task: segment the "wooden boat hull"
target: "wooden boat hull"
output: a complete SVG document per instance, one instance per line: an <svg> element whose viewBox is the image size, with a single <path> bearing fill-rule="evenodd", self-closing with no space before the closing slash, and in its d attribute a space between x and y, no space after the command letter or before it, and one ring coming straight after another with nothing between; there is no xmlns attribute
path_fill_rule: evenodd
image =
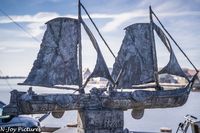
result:
<svg viewBox="0 0 200 133"><path fill-rule="evenodd" d="M157 108L165 108L176 107L181 106L186 103L187 100L189 95L189 91L188 88L179 88L181 89L167 90L155 91L141 90L137 90L133 92L115 92L115 93L110 99L106 99L103 103L104 108L105 107L120 108L124 109L129 108L127 109L134 108Z"/></svg>
<svg viewBox="0 0 200 133"><path fill-rule="evenodd" d="M185 104L188 98L189 94L189 90L186 88L180 88L182 89L170 90L154 91L138 90L134 92L130 93L125 93L123 92L115 94L115 96L111 98L113 99L106 100L103 102L103 106L117 109L132 109L132 110L131 114L133 118L138 119L142 118L144 114L144 110L146 109L159 108L168 108L177 107L181 106ZM122 99L118 99L119 96Z"/></svg>
<svg viewBox="0 0 200 133"><path fill-rule="evenodd" d="M30 94L25 92L11 91L11 97L10 104L4 107L3 113L8 115L31 114L40 114L48 112L53 112L59 114L59 113L63 114L64 111L71 110L81 110L86 108L89 109L102 109L102 108L114 110L122 110L133 109L132 114L134 118L138 119L142 117L144 113L144 109L157 108L169 108L181 106L186 102L188 98L189 92L187 88L183 88L174 90L150 91L144 90L138 90L131 92L113 92L108 95L106 93L94 88L92 92L89 94L50 94L40 95L33 93Z"/></svg>

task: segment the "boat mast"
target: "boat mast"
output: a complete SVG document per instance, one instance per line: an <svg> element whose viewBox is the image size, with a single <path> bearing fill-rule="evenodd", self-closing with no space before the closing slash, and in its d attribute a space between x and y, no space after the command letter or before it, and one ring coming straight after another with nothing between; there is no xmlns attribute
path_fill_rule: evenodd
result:
<svg viewBox="0 0 200 133"><path fill-rule="evenodd" d="M83 93L84 93L84 88L82 88L82 50L81 35L81 18L82 20L81 15L81 4L80 0L78 0L78 17L79 27L78 30L79 28L78 34L79 38L78 41L79 39L78 51L79 55L78 53L79 63L79 87L80 91L78 92Z"/></svg>
<svg viewBox="0 0 200 133"><path fill-rule="evenodd" d="M156 49L154 35L153 28L153 24L152 11L151 6L149 6L150 20L150 30L152 46L153 55L154 67L155 71L154 72L154 76L157 88L156 86L157 91L158 90L160 90L160 87L158 79L158 73L157 58Z"/></svg>

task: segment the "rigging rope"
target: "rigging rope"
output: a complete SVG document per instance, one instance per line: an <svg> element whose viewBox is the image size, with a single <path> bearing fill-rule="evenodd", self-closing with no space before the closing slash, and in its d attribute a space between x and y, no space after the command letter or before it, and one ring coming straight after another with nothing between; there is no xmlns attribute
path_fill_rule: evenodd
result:
<svg viewBox="0 0 200 133"><path fill-rule="evenodd" d="M23 31L28 35L34 40L35 40L35 41L40 43L40 41L30 33L18 23L13 20L15 19L13 19L5 12L1 9L0 8L0 12L8 18L16 25ZM6 83L9 88L12 89L12 86L11 85L5 77L5 79ZM0 72L3 76L3 73L0 69Z"/></svg>
<svg viewBox="0 0 200 133"><path fill-rule="evenodd" d="M185 53L180 47L174 39L170 34L165 28L163 24L161 22L157 16L153 11L152 9L151 12L155 17L161 26L167 34L172 40L179 49L190 63L196 71L197 73L199 71L191 61Z"/></svg>
<svg viewBox="0 0 200 133"><path fill-rule="evenodd" d="M82 3L80 3L81 6L89 18L96 30L101 38L108 49L116 61L116 56L115 55L105 40L101 34L99 30L93 20L90 16L89 13ZM115 83L115 87L116 86L119 79L116 79ZM120 76L122 73L123 72L119 73L118 77L120 77ZM124 64L123 66L120 64L118 64L122 67L120 68L123 68ZM107 86L109 85L108 83ZM120 70L122 71L124 70Z"/></svg>
<svg viewBox="0 0 200 133"><path fill-rule="evenodd" d="M84 10L87 15L94 26L98 33L101 38L105 44L112 55L116 60L116 57L111 49L101 34L99 30L94 22L90 16L88 12L84 6L83 7L82 3L80 3L81 6Z"/></svg>
<svg viewBox="0 0 200 133"><path fill-rule="evenodd" d="M0 12L7 17L16 25L28 35L34 40L35 40L35 41L40 43L40 41L29 32L18 23L13 20L15 19L13 19L5 12L1 9L0 8Z"/></svg>

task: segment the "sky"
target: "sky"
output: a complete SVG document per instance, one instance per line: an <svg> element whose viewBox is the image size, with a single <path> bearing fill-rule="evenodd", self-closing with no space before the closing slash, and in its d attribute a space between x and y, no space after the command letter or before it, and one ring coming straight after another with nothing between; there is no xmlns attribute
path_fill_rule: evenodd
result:
<svg viewBox="0 0 200 133"><path fill-rule="evenodd" d="M117 54L122 43L123 38L125 34L124 28L134 23L149 23L149 5L151 5L154 11L163 23L165 27L174 38L183 50L188 56L198 69L200 66L200 0L108 0L81 0L83 4L87 9L93 19L107 42L115 54ZM45 22L57 17L70 17L77 18L77 0L0 0L0 9L7 13L12 19L23 27L30 34L39 41L34 40L31 36L26 33L8 19L4 14L0 13L0 75L19 76L27 76L31 68L39 50L42 38L46 28ZM83 67L93 69L96 61L96 53L84 31L82 30L83 63ZM94 29L84 12L82 10L82 16L93 32L97 39L105 59L108 66L113 67L114 59L105 46ZM162 67L168 63L169 55L157 37L155 35L158 57L158 66ZM192 68L192 67L176 47L176 46L172 44L179 62L183 67Z"/></svg>

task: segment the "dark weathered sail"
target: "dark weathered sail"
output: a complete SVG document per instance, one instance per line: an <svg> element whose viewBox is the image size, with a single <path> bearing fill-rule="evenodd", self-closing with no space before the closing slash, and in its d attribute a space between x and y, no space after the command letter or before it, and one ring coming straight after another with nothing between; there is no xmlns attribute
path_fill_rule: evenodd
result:
<svg viewBox="0 0 200 133"><path fill-rule="evenodd" d="M179 76L184 77L187 79L188 79L188 78L181 68L180 65L179 65L177 60L175 56L173 50L170 54L170 60L166 66L160 71L159 70L159 74L166 73Z"/></svg>
<svg viewBox="0 0 200 133"><path fill-rule="evenodd" d="M159 74L166 73L179 76L184 77L187 79L188 79L188 78L181 68L172 49L171 45L169 40L162 30L155 24L153 24L153 27L159 37L166 47L170 53L170 59L167 65L160 71L159 70Z"/></svg>
<svg viewBox="0 0 200 133"><path fill-rule="evenodd" d="M77 54L78 32L78 20L69 18L57 18L47 22L47 29L44 35L38 56L33 65L33 67L27 78L24 82L23 84L28 85L46 86L61 85L78 85L79 81L79 75L77 61Z"/></svg>
<svg viewBox="0 0 200 133"><path fill-rule="evenodd" d="M122 75L119 77L121 77L118 82L118 87L121 88L129 88L133 85L147 83L155 81L154 74L155 70L154 59L153 55L155 50L152 43L151 38L150 24L148 23L137 23L139 24L134 24L127 27L126 30L126 34L119 52L113 67L112 77L116 80L119 74L121 69L123 68Z"/></svg>
<svg viewBox="0 0 200 133"><path fill-rule="evenodd" d="M88 27L84 22L82 19L82 22L83 26L91 41L94 47L97 52L97 59L95 67L93 71L89 77L88 76L87 82L90 78L95 77L102 77L107 79L111 82L114 83L110 74L107 66L102 54L97 42L95 38L92 33Z"/></svg>

